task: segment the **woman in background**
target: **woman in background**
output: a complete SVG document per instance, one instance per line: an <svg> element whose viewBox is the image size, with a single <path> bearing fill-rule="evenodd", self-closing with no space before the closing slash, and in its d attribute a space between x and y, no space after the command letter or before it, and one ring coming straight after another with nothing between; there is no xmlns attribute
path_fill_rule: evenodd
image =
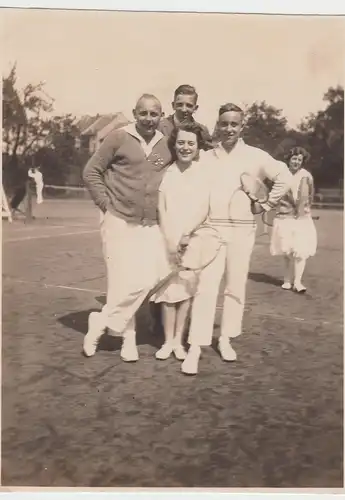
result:
<svg viewBox="0 0 345 500"><path fill-rule="evenodd" d="M290 151L287 157L288 166L293 176L293 182L291 190L282 198L278 206L276 217L274 221L270 246L270 251L273 256L280 255L284 256L284 263L285 267L284 276L283 289L288 291L292 289L298 293L306 293L306 288L302 281L307 259L315 255L317 247L317 237L316 230L311 213L311 208L314 192L314 183L312 175L304 167L305 163L309 160L309 154L304 148L298 147L294 147Z"/></svg>

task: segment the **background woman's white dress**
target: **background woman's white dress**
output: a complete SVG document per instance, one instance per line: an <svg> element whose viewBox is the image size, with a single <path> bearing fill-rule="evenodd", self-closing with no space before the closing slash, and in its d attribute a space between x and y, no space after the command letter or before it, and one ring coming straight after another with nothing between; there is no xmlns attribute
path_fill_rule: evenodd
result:
<svg viewBox="0 0 345 500"><path fill-rule="evenodd" d="M301 181L308 180L312 186L313 179L309 172L302 168L293 177L293 185L291 190L281 202L277 215L274 221L270 245L270 253L273 255L291 255L297 258L305 259L315 255L317 247L317 235L315 225L312 218L311 211L311 201L304 201L302 213L296 214L296 207L301 201Z"/></svg>

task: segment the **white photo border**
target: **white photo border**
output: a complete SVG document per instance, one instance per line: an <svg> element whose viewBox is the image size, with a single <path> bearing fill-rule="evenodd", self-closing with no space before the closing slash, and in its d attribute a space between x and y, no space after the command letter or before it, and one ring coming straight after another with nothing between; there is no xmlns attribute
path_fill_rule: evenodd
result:
<svg viewBox="0 0 345 500"><path fill-rule="evenodd" d="M255 0L211 0L144 0L31 0L11 1L1 1L0 8L29 8L33 9L82 10L134 11L153 12L175 12L263 14L272 15L345 16L345 3L341 0L314 1L302 0L259 1ZM222 489L215 490L194 488L190 489L136 489L117 489L113 488L101 489L95 489L76 488L72 489L58 488L22 488L0 487L0 500L48 500L52 499L75 500L111 500L115 499L128 500L158 500L162 499L219 500L225 499L236 500L274 500L278 498L282 500L333 500L334 498L345 499L345 489L254 489L250 488Z"/></svg>

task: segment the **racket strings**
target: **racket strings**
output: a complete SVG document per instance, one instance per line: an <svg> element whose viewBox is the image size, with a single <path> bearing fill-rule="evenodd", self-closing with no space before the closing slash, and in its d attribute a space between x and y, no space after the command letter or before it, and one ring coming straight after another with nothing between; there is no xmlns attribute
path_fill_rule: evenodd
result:
<svg viewBox="0 0 345 500"><path fill-rule="evenodd" d="M210 227L204 226L195 231L195 232L191 237L190 241L184 253L181 263L184 269L199 270L210 264L215 258L222 243L220 235L216 229Z"/></svg>
<svg viewBox="0 0 345 500"><path fill-rule="evenodd" d="M267 202L268 196L268 187L264 182L257 178L247 173L243 173L240 177L241 185L242 189L246 194L252 201L257 201L262 203Z"/></svg>

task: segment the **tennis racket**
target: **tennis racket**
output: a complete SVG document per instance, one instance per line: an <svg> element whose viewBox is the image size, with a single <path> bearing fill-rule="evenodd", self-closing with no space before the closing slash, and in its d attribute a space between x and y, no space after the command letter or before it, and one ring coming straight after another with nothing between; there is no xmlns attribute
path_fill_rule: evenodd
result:
<svg viewBox="0 0 345 500"><path fill-rule="evenodd" d="M274 209L267 212L265 210L261 215L261 219L263 224L266 229L262 233L257 236L261 237L260 236L269 234L268 232L268 228L272 228L274 223L274 220L276 216L276 209L275 211ZM313 221L318 220L321 218L318 216L312 216Z"/></svg>
<svg viewBox="0 0 345 500"><path fill-rule="evenodd" d="M261 219L264 225L269 227L272 228L273 226L274 220L276 216L276 210L271 210L267 212L264 211L261 215Z"/></svg>
<svg viewBox="0 0 345 500"><path fill-rule="evenodd" d="M229 216L230 220L243 220L243 213L248 212L248 199L250 200L251 210L254 215L257 215L263 212L263 210L258 203L263 203L267 202L269 193L269 188L267 184L259 179L247 173L242 173L240 176L240 183L238 188L236 188L231 197L229 204Z"/></svg>
<svg viewBox="0 0 345 500"><path fill-rule="evenodd" d="M258 203L260 204L268 202L269 190L268 182L266 183L262 181L258 178L256 178L246 172L240 175L241 187L244 192L249 198L252 204L252 210L254 214L260 213L255 210L255 204Z"/></svg>
<svg viewBox="0 0 345 500"><path fill-rule="evenodd" d="M270 181L262 181L257 178L253 178L249 173L243 173L240 178L241 182L241 188L250 199L252 204L252 211L255 216L261 214L262 222L264 226L272 228L276 212L275 210L271 210L267 212L263 210L261 211L256 211L253 204L259 203L259 204L267 202L271 183ZM313 220L319 220L319 216L312 216ZM268 234L266 230L262 234Z"/></svg>
<svg viewBox="0 0 345 500"><path fill-rule="evenodd" d="M274 217L275 219L276 214L275 210L272 210L268 212L264 212L261 217L263 224L270 227L273 227ZM321 218L318 216L312 216L312 219L314 220L318 220Z"/></svg>
<svg viewBox="0 0 345 500"><path fill-rule="evenodd" d="M168 283L171 279L182 271L200 271L214 261L223 242L219 233L214 227L206 226L201 226L192 233L188 242L187 246L179 248L179 256L177 264L169 274L158 282L158 283L149 293L147 297L149 299Z"/></svg>

